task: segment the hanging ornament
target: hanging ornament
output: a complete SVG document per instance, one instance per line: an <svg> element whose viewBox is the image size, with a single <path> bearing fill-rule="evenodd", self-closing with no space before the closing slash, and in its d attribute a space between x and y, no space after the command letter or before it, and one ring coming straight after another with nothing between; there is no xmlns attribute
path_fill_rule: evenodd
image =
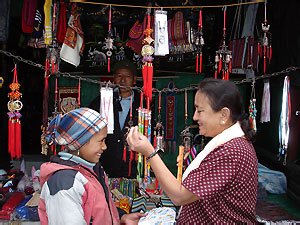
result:
<svg viewBox="0 0 300 225"><path fill-rule="evenodd" d="M225 42L226 32L226 12L227 6L223 7L224 16L224 20L223 37L222 44L219 50L217 52L216 50L215 63L215 67L214 65L215 71L215 79L217 79L217 74L222 72L222 79L225 80L229 80L229 72L231 72L231 62L232 56L231 51L227 49L228 47Z"/></svg>
<svg viewBox="0 0 300 225"><path fill-rule="evenodd" d="M264 86L262 99L261 114L260 122L262 123L266 122L270 122L270 83L269 79L265 79L267 80L264 80Z"/></svg>
<svg viewBox="0 0 300 225"><path fill-rule="evenodd" d="M156 125L154 129L154 145L155 151L159 151L159 150L164 152L165 143L164 142L164 128L161 121L161 90L159 93L159 101L158 112L158 116Z"/></svg>
<svg viewBox="0 0 300 225"><path fill-rule="evenodd" d="M115 47L114 48L113 43L114 39L112 38L111 25L111 6L110 4L109 15L109 24L108 35L106 39L105 37L105 44L104 48L106 51L107 58L108 72L110 72L110 59L112 55L112 52Z"/></svg>
<svg viewBox="0 0 300 225"><path fill-rule="evenodd" d="M153 58L152 56L154 52L154 47L152 46L154 41L155 40L151 37L151 33L154 31L150 28L150 23L151 17L150 19L151 8L149 8L147 14L147 27L144 31L145 36L146 36L143 40L143 44L144 44L142 48L141 54L143 57L142 61L143 61L142 71L143 77L143 88L145 97L149 99L150 103L152 100L152 86L153 70L153 66L152 64Z"/></svg>
<svg viewBox="0 0 300 225"><path fill-rule="evenodd" d="M21 114L18 112L22 109L23 105L20 99L23 95L19 92L20 86L17 79L17 66L15 63L15 67L13 70L14 72L13 83L10 84L9 87L12 91L8 95L10 99L7 105L8 107L9 112L7 113L9 118L8 133L8 151L11 155L11 159L15 158L15 157L19 159L21 156L21 120L20 122Z"/></svg>
<svg viewBox="0 0 300 225"><path fill-rule="evenodd" d="M0 77L0 88L2 88L4 81L3 77Z"/></svg>
<svg viewBox="0 0 300 225"><path fill-rule="evenodd" d="M129 125L124 128L125 132L126 130L124 138L125 139L123 153L123 161L126 162L126 159L127 151L130 151L129 162L129 167L128 176L132 175L131 174L131 164L134 158L134 154L132 150L128 144L126 140L129 132L133 125L133 119L132 121L133 116L132 111L132 96L131 94L130 103L130 111L128 124Z"/></svg>
<svg viewBox="0 0 300 225"><path fill-rule="evenodd" d="M249 116L251 127L254 131L257 131L256 122L256 117L257 111L256 106L255 89L255 79L253 79L252 86L251 96L249 110Z"/></svg>
<svg viewBox="0 0 300 225"><path fill-rule="evenodd" d="M284 156L283 165L286 165L287 155L289 137L289 133L290 131L289 127L291 116L291 108L290 87L290 80L288 76L286 76L284 80L284 83L282 97L282 103L280 119L279 130L279 145L280 143L279 150L278 159L280 160Z"/></svg>
<svg viewBox="0 0 300 225"><path fill-rule="evenodd" d="M202 27L203 29L202 18L202 10L200 9L199 13L199 17L198 30L196 34L195 44L197 53L196 60L196 73L201 73L202 71L202 48L204 44L203 34Z"/></svg>
<svg viewBox="0 0 300 225"><path fill-rule="evenodd" d="M183 169L184 167L184 157L187 152L190 151L192 144L192 140L193 136L189 131L189 127L187 124L188 117L187 98L187 89L185 89L185 129L181 132L180 137L181 135L181 145L179 146L178 165L177 178L181 183Z"/></svg>
<svg viewBox="0 0 300 225"><path fill-rule="evenodd" d="M264 75L266 72L266 62L268 58L269 62L269 64L272 57L272 48L271 43L272 35L269 31L270 27L270 25L267 25L267 8L266 10L267 4L267 0L265 0L265 16L264 23L262 23L262 30L259 34L258 51L259 56L262 57L263 57L264 61L263 60L264 66Z"/></svg>
<svg viewBox="0 0 300 225"><path fill-rule="evenodd" d="M138 128L139 132L143 134L144 130L144 119L143 102L143 92L141 92L140 97L140 105L138 109ZM138 153L137 158L137 179L140 185L141 183L142 185L143 169L143 155L140 153Z"/></svg>

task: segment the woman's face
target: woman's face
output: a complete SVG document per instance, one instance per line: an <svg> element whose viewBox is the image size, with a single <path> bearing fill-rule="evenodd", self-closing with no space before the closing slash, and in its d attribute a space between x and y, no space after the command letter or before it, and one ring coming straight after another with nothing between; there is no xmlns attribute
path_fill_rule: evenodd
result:
<svg viewBox="0 0 300 225"><path fill-rule="evenodd" d="M106 126L103 128L96 134L85 144L81 147L79 152L79 156L87 161L94 163L96 163L98 162L100 158L102 153L107 149L107 147L105 143L105 139L107 136L107 126Z"/></svg>
<svg viewBox="0 0 300 225"><path fill-rule="evenodd" d="M204 135L206 137L214 137L220 133L224 130L224 128L221 124L222 118L221 111L217 112L214 111L211 107L210 102L207 96L199 91L197 91L194 102L195 108L195 112L193 118L198 123L199 127L199 133L200 135Z"/></svg>

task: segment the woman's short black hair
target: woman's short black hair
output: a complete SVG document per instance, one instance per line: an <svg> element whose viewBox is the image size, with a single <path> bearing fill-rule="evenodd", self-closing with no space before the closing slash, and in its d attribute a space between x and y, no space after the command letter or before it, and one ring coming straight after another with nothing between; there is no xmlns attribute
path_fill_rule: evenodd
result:
<svg viewBox="0 0 300 225"><path fill-rule="evenodd" d="M230 116L233 123L239 121L244 132L248 140L254 141L255 132L250 126L250 121L248 115L243 112L242 105L242 98L238 87L234 83L230 81L210 78L206 78L199 83L198 87L198 91L207 96L208 100L209 98L211 108L216 112L220 111L222 108L226 107L231 111Z"/></svg>

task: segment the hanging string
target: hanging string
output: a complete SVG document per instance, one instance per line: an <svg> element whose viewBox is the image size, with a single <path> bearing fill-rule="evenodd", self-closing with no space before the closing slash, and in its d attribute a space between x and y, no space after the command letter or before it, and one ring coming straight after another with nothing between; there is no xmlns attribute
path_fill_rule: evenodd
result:
<svg viewBox="0 0 300 225"><path fill-rule="evenodd" d="M260 76L256 76L254 79L258 80L275 77L278 76L288 74L295 71L300 70L300 66L290 66L283 70L277 72L266 74L264 74ZM63 72L57 71L57 76L61 76L67 78L75 79L79 80L80 79L83 81L90 83L96 84L102 86L106 86L108 82L102 82L97 80L84 77L76 75L73 75L67 72ZM44 70L45 72L45 66L36 63L29 60L27 60L19 56L16 56L9 52L0 49L0 53L1 53L9 57L11 57L19 61L38 68ZM186 89L189 91L193 91L197 90L197 87L191 86L192 87L180 88L175 88L171 89L167 88L163 88L162 90L155 88L152 89L154 94L157 93L161 92L166 93L174 92L178 93L182 92ZM114 84L110 83L109 86L113 88L131 88L131 89L139 91L141 94L143 91L143 89L139 87L132 87ZM252 83L253 78L246 78L238 81L233 81L234 83L238 85L246 83Z"/></svg>
<svg viewBox="0 0 300 225"><path fill-rule="evenodd" d="M264 2L266 0L256 0L252 2L244 2L232 4L224 5L216 5L198 6L188 6L184 5L180 6L165 6L162 8L169 9L187 9L206 8L221 8L226 6L230 7L242 5L256 4L260 2ZM160 9L163 7L157 6L147 6L129 5L113 4L94 2L82 0L70 0L70 2L75 2L87 4L95 4L108 6L111 5L114 7L120 7L137 8L141 8L148 9L146 8L156 9Z"/></svg>
<svg viewBox="0 0 300 225"><path fill-rule="evenodd" d="M223 35L225 39L226 25L226 11L227 7L225 5L224 10L224 21L223 34Z"/></svg>
<svg viewBox="0 0 300 225"><path fill-rule="evenodd" d="M81 79L79 79L78 90L78 106L80 107L81 103L80 100L81 102L80 98L81 92L80 93L81 85Z"/></svg>

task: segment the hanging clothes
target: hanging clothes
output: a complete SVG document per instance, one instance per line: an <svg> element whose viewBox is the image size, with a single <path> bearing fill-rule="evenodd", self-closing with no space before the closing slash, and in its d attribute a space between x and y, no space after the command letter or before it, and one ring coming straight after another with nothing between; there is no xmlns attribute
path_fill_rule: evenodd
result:
<svg viewBox="0 0 300 225"><path fill-rule="evenodd" d="M34 24L36 11L38 2L37 0L24 0L22 10L22 31L25 33L32 33Z"/></svg>
<svg viewBox="0 0 300 225"><path fill-rule="evenodd" d="M65 39L60 52L60 58L65 61L77 67L80 63L80 55L82 54L84 47L84 43L83 34L81 26L80 19L76 5L73 5L72 12L68 24L68 26Z"/></svg>
<svg viewBox="0 0 300 225"><path fill-rule="evenodd" d="M0 41L4 41L7 40L9 27L10 11L10 0L3 0L1 1L0 14Z"/></svg>

